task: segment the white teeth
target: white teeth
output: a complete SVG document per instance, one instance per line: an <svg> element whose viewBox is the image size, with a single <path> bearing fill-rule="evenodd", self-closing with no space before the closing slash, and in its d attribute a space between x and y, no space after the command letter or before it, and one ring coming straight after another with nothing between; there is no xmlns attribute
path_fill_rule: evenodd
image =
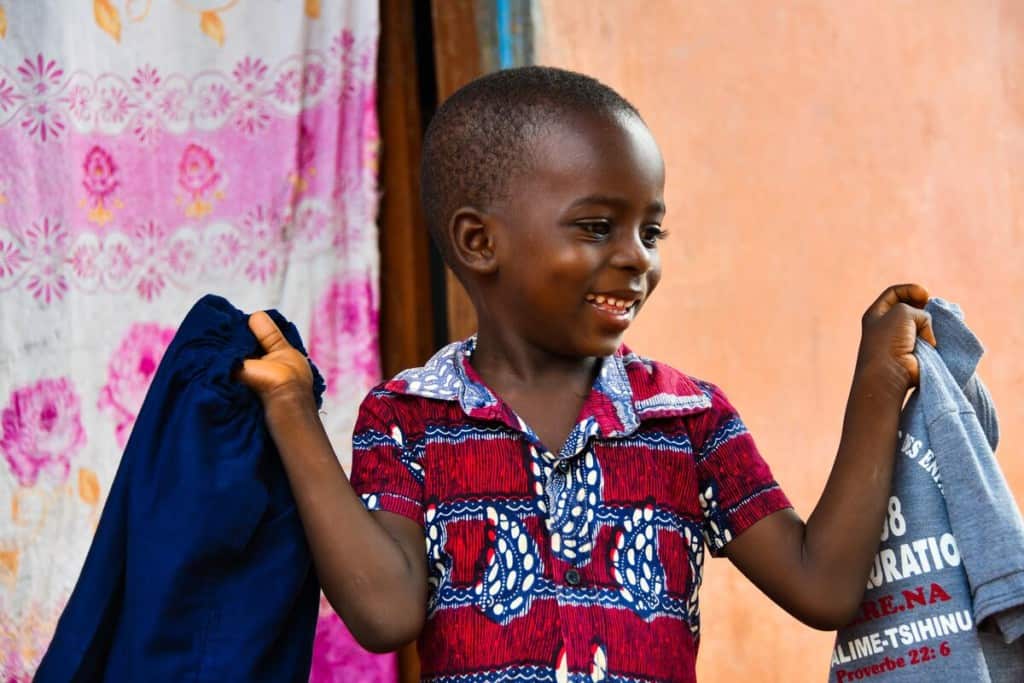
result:
<svg viewBox="0 0 1024 683"><path fill-rule="evenodd" d="M600 295L589 293L585 297L586 301L600 305L606 305L619 310L619 312L624 312L632 308L635 302L604 295Z"/></svg>

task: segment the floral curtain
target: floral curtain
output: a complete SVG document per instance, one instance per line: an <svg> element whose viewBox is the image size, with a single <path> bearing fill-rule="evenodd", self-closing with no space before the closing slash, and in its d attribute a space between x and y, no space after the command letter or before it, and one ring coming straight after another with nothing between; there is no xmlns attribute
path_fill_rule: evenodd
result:
<svg viewBox="0 0 1024 683"><path fill-rule="evenodd" d="M340 455L347 460L353 415L362 395L378 378L377 331L376 170L378 139L375 109L376 1L159 0L0 0L0 672L2 681L30 680L80 569L120 455L160 357L189 306L206 291L224 295L244 311L277 306L299 326L310 352L328 381L324 421ZM319 622L313 681L386 680L394 676L392 659L370 657L354 646L328 608Z"/></svg>

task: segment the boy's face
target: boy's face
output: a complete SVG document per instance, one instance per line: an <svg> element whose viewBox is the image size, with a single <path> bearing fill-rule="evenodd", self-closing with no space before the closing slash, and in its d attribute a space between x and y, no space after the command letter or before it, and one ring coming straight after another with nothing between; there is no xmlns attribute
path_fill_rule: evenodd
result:
<svg viewBox="0 0 1024 683"><path fill-rule="evenodd" d="M497 323L547 352L565 356L602 356L612 354L621 343L623 334L660 279L660 261L657 245L663 218L664 165L659 148L645 125L634 116L578 115L550 128L534 141L531 169L510 180L507 199L495 204L490 213L494 221L496 271L485 303Z"/></svg>

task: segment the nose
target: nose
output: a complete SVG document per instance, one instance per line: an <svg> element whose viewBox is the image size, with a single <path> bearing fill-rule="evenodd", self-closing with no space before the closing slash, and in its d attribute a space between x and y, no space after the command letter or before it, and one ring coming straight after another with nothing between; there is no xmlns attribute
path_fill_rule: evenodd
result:
<svg viewBox="0 0 1024 683"><path fill-rule="evenodd" d="M616 241L615 250L611 258L611 264L616 267L631 271L637 274L644 274L652 268L654 256L651 249L646 246L641 239L640 230L626 232Z"/></svg>

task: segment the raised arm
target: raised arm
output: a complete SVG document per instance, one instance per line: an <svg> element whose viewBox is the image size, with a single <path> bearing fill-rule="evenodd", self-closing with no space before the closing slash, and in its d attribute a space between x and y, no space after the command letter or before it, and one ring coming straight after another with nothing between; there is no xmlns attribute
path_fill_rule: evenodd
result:
<svg viewBox="0 0 1024 683"><path fill-rule="evenodd" d="M918 336L935 346L929 315L922 309L929 297L926 291L916 284L890 286L871 306L862 318L862 336L836 460L819 502L805 524L793 510L779 511L759 521L725 547L724 553L758 587L783 608L808 625L825 630L839 629L853 619L863 595L870 567L877 549L890 492L900 413L908 390L918 382L918 366L912 350Z"/></svg>
<svg viewBox="0 0 1024 683"><path fill-rule="evenodd" d="M369 513L349 483L328 440L312 398L312 376L306 357L290 346L271 319L262 311L250 317L249 326L267 353L260 359L246 360L238 378L259 394L264 406L268 427L282 458L326 598L362 646L376 652L391 651L417 638L424 622L427 586L424 531L419 524L402 516L385 512Z"/></svg>

